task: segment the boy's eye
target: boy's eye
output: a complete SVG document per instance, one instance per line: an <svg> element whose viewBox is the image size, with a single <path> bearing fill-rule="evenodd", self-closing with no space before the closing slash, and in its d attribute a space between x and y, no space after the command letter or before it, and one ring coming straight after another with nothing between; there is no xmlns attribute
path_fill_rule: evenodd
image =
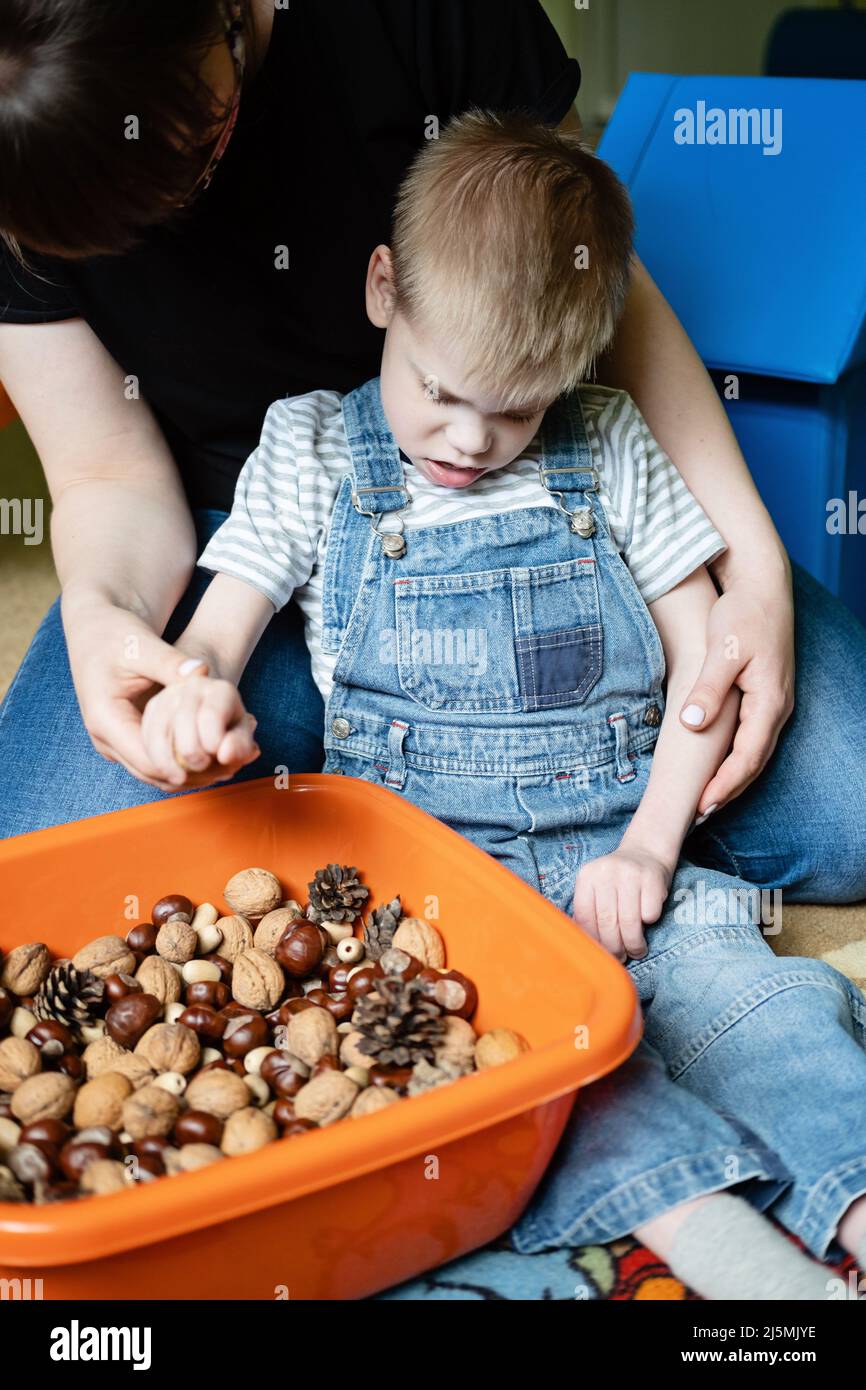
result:
<svg viewBox="0 0 866 1390"><path fill-rule="evenodd" d="M424 391L426 398L437 404L445 406L455 404L454 399L446 395L435 393L428 383L422 380L420 383ZM535 417L532 415L504 414L502 417L510 422L524 424L529 423Z"/></svg>

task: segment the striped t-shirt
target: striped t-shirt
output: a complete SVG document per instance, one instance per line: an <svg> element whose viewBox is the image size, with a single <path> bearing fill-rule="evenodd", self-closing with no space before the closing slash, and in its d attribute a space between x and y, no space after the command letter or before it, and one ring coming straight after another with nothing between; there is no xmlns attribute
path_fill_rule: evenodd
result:
<svg viewBox="0 0 866 1390"><path fill-rule="evenodd" d="M341 393L320 390L275 402L267 412L259 444L240 472L231 514L208 543L198 563L207 571L224 573L251 584L280 609L295 595L303 613L314 678L325 700L331 692L336 656L321 652L323 566L331 517L341 481L352 466L341 413ZM654 438L629 394L594 385L579 388L588 440L599 481L598 497L608 519L611 535L646 603L651 603L725 549L725 543ZM541 450L537 436L518 459L461 490L445 489L426 479L410 462L404 460L405 483L413 502L400 516L406 530L467 520L521 507L556 506L558 501L540 483L538 472ZM384 516L378 524L382 531L400 528L394 516Z"/></svg>

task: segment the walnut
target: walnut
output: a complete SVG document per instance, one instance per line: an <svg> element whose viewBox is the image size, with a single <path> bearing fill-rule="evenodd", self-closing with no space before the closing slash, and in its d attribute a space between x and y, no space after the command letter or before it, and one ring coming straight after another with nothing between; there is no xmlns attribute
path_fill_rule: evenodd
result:
<svg viewBox="0 0 866 1390"><path fill-rule="evenodd" d="M41 1070L41 1056L39 1050L24 1038L9 1036L0 1043L0 1092L14 1092L18 1086Z"/></svg>
<svg viewBox="0 0 866 1390"><path fill-rule="evenodd" d="M107 1034L88 1044L82 1055L87 1079L91 1080L105 1072L115 1070L118 1060L129 1054Z"/></svg>
<svg viewBox="0 0 866 1390"><path fill-rule="evenodd" d="M237 1110L249 1106L250 1092L243 1079L228 1068L216 1067L211 1070L198 1073L189 1083L184 1097L190 1109L200 1110L224 1120Z"/></svg>
<svg viewBox="0 0 866 1390"><path fill-rule="evenodd" d="M106 1072L81 1087L75 1098L73 1116L75 1126L79 1129L95 1125L104 1125L117 1132L121 1127L123 1105L133 1090L133 1085L129 1079L118 1072Z"/></svg>
<svg viewBox="0 0 866 1390"><path fill-rule="evenodd" d="M151 1085L142 1088L129 1097L124 1103L122 1109L122 1128L135 1140L151 1136L166 1136L171 1132L180 1109L179 1100L162 1088Z"/></svg>
<svg viewBox="0 0 866 1390"><path fill-rule="evenodd" d="M283 900L283 893L278 879L268 870L260 868L248 868L237 873L229 880L224 889L224 897L234 913L240 914L249 920L256 921L279 906Z"/></svg>
<svg viewBox="0 0 866 1390"><path fill-rule="evenodd" d="M170 962L157 955L145 957L135 974L135 978L140 985L144 993L152 995L165 1005L177 1002L181 999L183 984L182 977Z"/></svg>
<svg viewBox="0 0 866 1390"><path fill-rule="evenodd" d="M274 1009L285 991L286 983L282 968L264 950L252 948L239 954L234 962L231 986L234 999L243 1006L265 1012Z"/></svg>
<svg viewBox="0 0 866 1390"><path fill-rule="evenodd" d="M300 1089L294 1098L294 1110L297 1118L311 1120L323 1127L340 1119L349 1112L359 1094L359 1088L355 1082L338 1070L326 1070L315 1076Z"/></svg>
<svg viewBox="0 0 866 1390"><path fill-rule="evenodd" d="M5 959L0 977L0 986L21 997L35 995L50 972L52 963L49 949L42 943L30 943L13 949Z"/></svg>
<svg viewBox="0 0 866 1390"><path fill-rule="evenodd" d="M226 1121L221 1142L221 1149L227 1156L234 1156L255 1151L277 1138L278 1132L275 1122L259 1108L249 1106L235 1110Z"/></svg>
<svg viewBox="0 0 866 1390"><path fill-rule="evenodd" d="M293 908L280 907L263 916L255 929L254 938L255 947L273 957L278 943L289 925L303 915L299 908L296 912Z"/></svg>
<svg viewBox="0 0 866 1390"><path fill-rule="evenodd" d="M394 948L404 950L428 967L442 967L445 963L445 949L443 940L437 929L428 922L417 918L404 918L395 931L392 942Z"/></svg>
<svg viewBox="0 0 866 1390"><path fill-rule="evenodd" d="M474 1052L476 1068L480 1070L505 1063L514 1059L529 1049L529 1045L522 1036L510 1029L498 1028L489 1031L481 1036L476 1043Z"/></svg>
<svg viewBox="0 0 866 1390"><path fill-rule="evenodd" d="M10 1105L13 1116L23 1125L49 1119L63 1119L72 1108L76 1092L75 1083L62 1072L44 1072L30 1077L19 1085L13 1094Z"/></svg>
<svg viewBox="0 0 866 1390"><path fill-rule="evenodd" d="M90 1195L102 1195L121 1190L130 1185L130 1178L124 1163L110 1159L97 1159L85 1166L80 1179L80 1190Z"/></svg>
<svg viewBox="0 0 866 1390"><path fill-rule="evenodd" d="M73 966L78 970L89 970L100 978L105 979L112 975L125 973L134 974L136 969L136 958L124 940L117 935L108 935L97 938L80 949L72 959Z"/></svg>
<svg viewBox="0 0 866 1390"><path fill-rule="evenodd" d="M222 940L219 950L219 956L232 963L242 952L252 948L254 943L252 929L249 923L243 916L231 915L219 919L215 926L222 934Z"/></svg>
<svg viewBox="0 0 866 1390"><path fill-rule="evenodd" d="M286 1033L286 1048L312 1068L325 1055L336 1055L338 1038L335 1020L329 1011L319 1006L314 1006L303 1010L291 1016L288 1023Z"/></svg>
<svg viewBox="0 0 866 1390"><path fill-rule="evenodd" d="M353 1104L349 1113L351 1118L358 1118L370 1113L386 1108L401 1098L397 1092L388 1087L370 1086L359 1094Z"/></svg>
<svg viewBox="0 0 866 1390"><path fill-rule="evenodd" d="M126 1052L108 1069L113 1073L117 1073L127 1078L131 1084L134 1091L153 1082L156 1074L143 1058L130 1052Z"/></svg>
<svg viewBox="0 0 866 1390"><path fill-rule="evenodd" d="M220 1149L215 1146L203 1143L184 1144L180 1149L170 1148L163 1150L161 1155L167 1174L173 1174L196 1170L220 1160L224 1157Z"/></svg>
<svg viewBox="0 0 866 1390"><path fill-rule="evenodd" d="M133 1051L157 1073L175 1071L185 1074L191 1071L198 1065L200 1058L200 1046L198 1037L193 1030L180 1023L159 1023L147 1030Z"/></svg>
<svg viewBox="0 0 866 1390"><path fill-rule="evenodd" d="M343 1036L339 1049L339 1058L344 1067L360 1067L368 1070L372 1064L370 1055L360 1052L358 1045L359 1040L364 1036L359 1030L353 1030Z"/></svg>
<svg viewBox="0 0 866 1390"><path fill-rule="evenodd" d="M443 1067L447 1064L472 1065L474 1058L477 1038L474 1030L469 1022L455 1015L446 1017L444 1035L435 1049L434 1060L437 1066Z"/></svg>
<svg viewBox="0 0 866 1390"><path fill-rule="evenodd" d="M195 956L198 944L198 934L191 924L180 919L166 921L160 928L156 940L156 950L159 956L166 960L183 965Z"/></svg>

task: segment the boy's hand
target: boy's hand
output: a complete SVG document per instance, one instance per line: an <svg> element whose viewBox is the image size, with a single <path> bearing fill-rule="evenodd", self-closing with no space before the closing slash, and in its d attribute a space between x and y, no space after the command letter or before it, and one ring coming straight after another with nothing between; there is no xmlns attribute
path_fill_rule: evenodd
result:
<svg viewBox="0 0 866 1390"><path fill-rule="evenodd" d="M195 674L169 685L149 700L143 711L142 736L148 754L164 780L164 790L175 790L184 785L204 786L230 779L243 767L261 755L252 733L258 721L246 712L237 688L228 681Z"/></svg>
<svg viewBox="0 0 866 1390"><path fill-rule="evenodd" d="M579 925L618 959L642 958L647 950L642 925L658 920L669 891L672 874L670 867L655 855L641 849L620 847L615 852L589 862L582 867L576 881L572 914Z"/></svg>

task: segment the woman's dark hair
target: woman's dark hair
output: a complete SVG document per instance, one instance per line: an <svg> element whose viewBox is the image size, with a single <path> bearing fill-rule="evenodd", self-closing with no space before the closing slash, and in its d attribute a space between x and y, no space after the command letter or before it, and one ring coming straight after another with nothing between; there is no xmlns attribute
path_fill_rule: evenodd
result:
<svg viewBox="0 0 866 1390"><path fill-rule="evenodd" d="M126 252L140 243L145 229L174 217L202 173L229 111L200 75L208 50L225 37L225 20L220 0L2 0L0 7L0 237L23 264L27 249L68 259ZM249 60L255 40L250 0L242 0Z"/></svg>

